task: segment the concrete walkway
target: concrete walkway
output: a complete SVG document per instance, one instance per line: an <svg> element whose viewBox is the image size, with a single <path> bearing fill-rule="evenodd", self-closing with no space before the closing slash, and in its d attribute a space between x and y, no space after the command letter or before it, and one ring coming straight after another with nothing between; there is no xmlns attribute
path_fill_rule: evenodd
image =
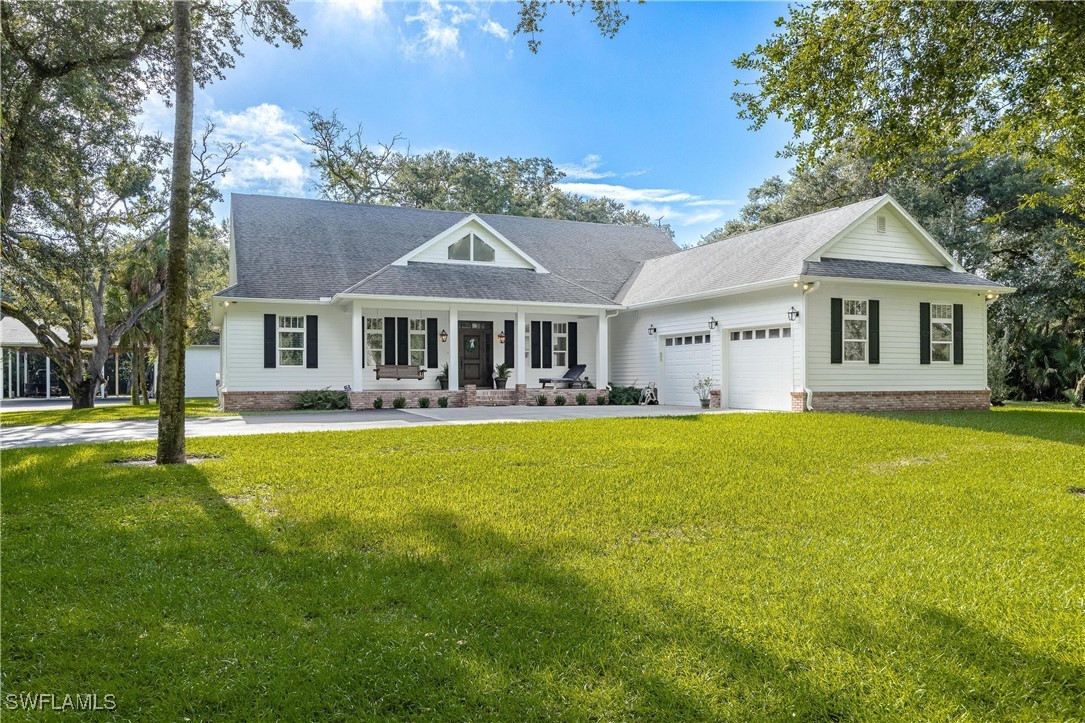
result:
<svg viewBox="0 0 1085 723"><path fill-rule="evenodd" d="M186 422L186 436L190 438L262 434L375 429L400 427L540 421L626 417L686 416L708 413L729 413L674 406L585 406L545 407L511 406L507 407L475 407L451 409L372 410L356 411L247 415L232 417L189 418ZM106 442L151 440L157 437L157 419L0 428L0 449Z"/></svg>

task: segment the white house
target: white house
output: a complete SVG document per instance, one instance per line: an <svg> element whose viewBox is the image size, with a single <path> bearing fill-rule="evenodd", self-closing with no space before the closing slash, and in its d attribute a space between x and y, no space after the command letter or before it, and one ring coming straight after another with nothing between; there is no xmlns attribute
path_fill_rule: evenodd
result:
<svg viewBox="0 0 1085 723"><path fill-rule="evenodd" d="M349 388L356 409L403 395L412 407L420 397L447 397L450 405L533 403L538 394L573 396L578 390L542 391L543 381L584 365L580 381L589 387L657 383L662 404L698 405L693 387L698 376L714 379L713 405L738 409L829 410L986 408L986 305L1011 289L964 271L892 198L885 196L782 223L709 245L682 250L658 229L261 196L233 195L229 287L215 296L215 322L221 333L220 392L226 409L288 408L302 389ZM511 369L507 389L495 389L494 368L502 363ZM447 363L447 391L442 391L441 371Z"/></svg>

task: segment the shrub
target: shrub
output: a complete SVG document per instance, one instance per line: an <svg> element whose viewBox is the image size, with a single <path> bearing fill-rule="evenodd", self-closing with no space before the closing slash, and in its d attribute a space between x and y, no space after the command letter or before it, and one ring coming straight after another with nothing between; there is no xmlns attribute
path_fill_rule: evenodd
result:
<svg viewBox="0 0 1085 723"><path fill-rule="evenodd" d="M584 393L578 393L576 396L576 405L583 406L587 404L587 395Z"/></svg>
<svg viewBox="0 0 1085 723"><path fill-rule="evenodd" d="M424 409L429 408L430 404L430 398L427 396L423 396L418 399L418 407Z"/></svg>
<svg viewBox="0 0 1085 723"><path fill-rule="evenodd" d="M639 403L641 398L642 390L634 386L618 386L611 388L609 396L609 403L613 405L634 405Z"/></svg>
<svg viewBox="0 0 1085 723"><path fill-rule="evenodd" d="M565 395L560 395L560 394L555 397L554 402L555 406L564 406L566 403L566 399Z"/></svg>
<svg viewBox="0 0 1085 723"><path fill-rule="evenodd" d="M449 404L449 399L446 395L438 398L437 402L439 407L443 408L447 408Z"/></svg>
<svg viewBox="0 0 1085 723"><path fill-rule="evenodd" d="M546 406L548 399L546 395L538 395L536 398L537 406Z"/></svg>
<svg viewBox="0 0 1085 723"><path fill-rule="evenodd" d="M607 396L603 394L601 394L596 397L596 405L606 405L608 401Z"/></svg>
<svg viewBox="0 0 1085 723"><path fill-rule="evenodd" d="M295 401L296 409L319 410L334 410L347 409L350 405L348 392L340 390L331 390L326 388L318 390L307 390L298 394Z"/></svg>
<svg viewBox="0 0 1085 723"><path fill-rule="evenodd" d="M406 398L403 396L399 396L393 399L393 407L396 409L401 409L405 408L406 404Z"/></svg>
<svg viewBox="0 0 1085 723"><path fill-rule="evenodd" d="M382 397L376 397L373 402L373 409L380 409L383 407L384 401Z"/></svg>

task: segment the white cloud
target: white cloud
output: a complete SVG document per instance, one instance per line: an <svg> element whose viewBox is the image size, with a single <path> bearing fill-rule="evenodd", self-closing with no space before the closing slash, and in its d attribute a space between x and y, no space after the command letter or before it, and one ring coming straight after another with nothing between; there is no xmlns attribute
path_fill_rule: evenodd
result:
<svg viewBox="0 0 1085 723"><path fill-rule="evenodd" d="M230 171L221 182L221 190L301 195L309 178L308 164L309 148L296 136L302 132L279 105L265 103L234 113L214 110L208 115L216 127L212 139L222 142L241 143L243 147L239 155L229 164Z"/></svg>
<svg viewBox="0 0 1085 723"><path fill-rule="evenodd" d="M559 187L564 191L596 198L604 196L625 203L667 203L696 201L699 197L684 191L669 189L647 188L634 188L622 185L601 183L570 182L572 183L560 183Z"/></svg>
<svg viewBox="0 0 1085 723"><path fill-rule="evenodd" d="M338 20L356 20L365 23L374 23L386 20L383 0L324 0L318 4L320 14L333 17Z"/></svg>
<svg viewBox="0 0 1085 723"><path fill-rule="evenodd" d="M487 19L480 27L482 31L495 37L503 41L507 41L510 37L510 33L508 29L503 26L499 23L491 19Z"/></svg>
<svg viewBox="0 0 1085 723"><path fill-rule="evenodd" d="M439 0L428 0L420 4L416 14L405 17L406 24L417 24L421 26L420 32L411 37L405 38L401 48L407 59L417 59L423 56L440 57L451 55L462 56L462 52L459 46L459 25L475 18L457 6L448 4L442 5Z"/></svg>
<svg viewBox="0 0 1085 723"><path fill-rule="evenodd" d="M606 197L623 203L633 209L644 213L654 220L662 218L664 222L677 226L692 226L716 222L726 216L721 207L736 205L734 201L719 199L705 199L695 194L682 190L659 188L636 188L620 184L588 182L564 182L557 185L562 191L592 198ZM617 174L609 174L598 171L598 156L587 156L583 163L572 168L582 174L574 177L587 179L594 178L604 178Z"/></svg>
<svg viewBox="0 0 1085 723"><path fill-rule="evenodd" d="M595 154L589 154L579 163L570 163L557 165L557 169L563 173L567 179L576 180L592 180L612 177L616 175L614 172L606 171L600 171L599 169L602 164L602 156Z"/></svg>

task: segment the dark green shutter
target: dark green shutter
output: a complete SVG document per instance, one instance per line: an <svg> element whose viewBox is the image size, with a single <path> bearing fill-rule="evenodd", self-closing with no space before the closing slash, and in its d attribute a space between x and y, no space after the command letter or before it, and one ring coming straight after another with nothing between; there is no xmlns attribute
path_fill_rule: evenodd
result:
<svg viewBox="0 0 1085 723"><path fill-rule="evenodd" d="M878 300L868 300L868 362L871 364L880 364L880 305Z"/></svg>
<svg viewBox="0 0 1085 723"><path fill-rule="evenodd" d="M531 368L541 368L541 324L537 321L531 321Z"/></svg>
<svg viewBox="0 0 1085 723"><path fill-rule="evenodd" d="M552 322L545 320L542 324L542 368L552 368L553 351L552 346Z"/></svg>
<svg viewBox="0 0 1085 723"><path fill-rule="evenodd" d="M384 317L384 363L390 365L396 364L396 317Z"/></svg>
<svg viewBox="0 0 1085 723"><path fill-rule="evenodd" d="M843 359L843 310L841 298L831 298L830 302L831 322L831 363L836 364L842 363Z"/></svg>
<svg viewBox="0 0 1085 723"><path fill-rule="evenodd" d="M504 362L507 367L511 368L515 368L515 351L516 345L515 320L506 320L504 323L505 345L504 352Z"/></svg>
<svg viewBox="0 0 1085 723"><path fill-rule="evenodd" d="M408 317L399 317L397 320L397 364L404 365L410 364L409 345Z"/></svg>
<svg viewBox="0 0 1085 723"><path fill-rule="evenodd" d="M926 302L920 302L920 363L928 366L931 362L931 339L930 316L930 303Z"/></svg>
<svg viewBox="0 0 1085 723"><path fill-rule="evenodd" d="M434 369L438 368L438 333L437 326L438 322L437 318L427 318L427 368Z"/></svg>
<svg viewBox="0 0 1085 723"><path fill-rule="evenodd" d="M577 322L570 322L568 325L568 366L570 367L574 366L578 363L577 358Z"/></svg>
<svg viewBox="0 0 1085 723"><path fill-rule="evenodd" d="M963 329L963 304L953 304L953 362L956 366L964 364Z"/></svg>
<svg viewBox="0 0 1085 723"><path fill-rule="evenodd" d="M275 314L264 314L264 368L276 368L276 341L277 323Z"/></svg>
<svg viewBox="0 0 1085 723"><path fill-rule="evenodd" d="M318 368L318 319L317 315L306 315L306 368Z"/></svg>
<svg viewBox="0 0 1085 723"><path fill-rule="evenodd" d="M361 323L362 345L361 343L362 355L361 364L362 368L366 368L367 347L366 324L365 317L361 316Z"/></svg>

